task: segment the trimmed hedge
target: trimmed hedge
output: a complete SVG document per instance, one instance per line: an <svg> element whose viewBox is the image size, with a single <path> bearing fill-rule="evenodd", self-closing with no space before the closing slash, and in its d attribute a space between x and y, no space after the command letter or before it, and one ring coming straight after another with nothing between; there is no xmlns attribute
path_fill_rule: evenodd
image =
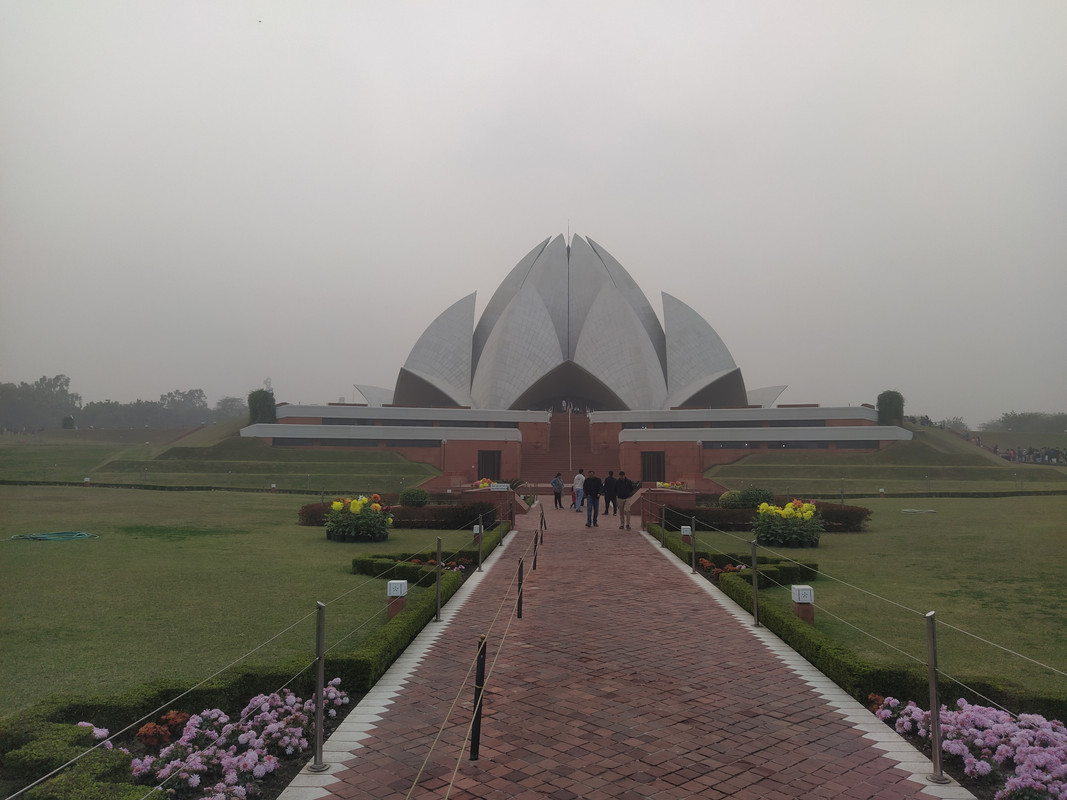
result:
<svg viewBox="0 0 1067 800"><path fill-rule="evenodd" d="M757 512L755 507L739 508L727 508L705 507L690 508L675 506L665 506L663 514L664 525L668 531L679 531L681 526L692 524L691 520L695 518L698 528L709 530L734 531L751 531L753 518ZM824 501L813 501L823 521L824 528L826 533L860 532L873 513L871 509L858 506L844 506Z"/></svg>
<svg viewBox="0 0 1067 800"><path fill-rule="evenodd" d="M837 503L815 500L813 502L823 520L824 531L828 533L861 532L873 513L871 509L859 506L844 505Z"/></svg>
<svg viewBox="0 0 1067 800"><path fill-rule="evenodd" d="M482 523L487 529L497 524L498 507L491 502L476 503L411 506L391 506L389 512L393 518L393 528L451 530L470 529L482 519ZM306 504L299 509L298 519L299 525L324 527L327 515L333 501Z"/></svg>
<svg viewBox="0 0 1067 800"><path fill-rule="evenodd" d="M391 509L394 528L411 529L415 528L445 530L471 530L474 525L482 524L487 529L497 525L498 508L494 503L485 502L459 505L437 505L418 507L409 507L401 506Z"/></svg>

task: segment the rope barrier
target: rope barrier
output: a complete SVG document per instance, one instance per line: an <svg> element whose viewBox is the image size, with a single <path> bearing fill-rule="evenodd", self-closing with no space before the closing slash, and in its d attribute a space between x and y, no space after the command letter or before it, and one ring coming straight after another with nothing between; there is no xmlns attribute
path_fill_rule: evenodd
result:
<svg viewBox="0 0 1067 800"><path fill-rule="evenodd" d="M405 798L407 800L412 796L447 725L460 701L463 691L467 688L469 679L476 666L477 655L469 666L460 684L417 773ZM518 581L518 574L514 572L512 578L505 590L485 634L487 638L497 624L502 612L506 605L506 601ZM517 594L495 658L492 663L494 667L516 614L518 599ZM462 754L470 735L470 727L460 747L456 767L449 785L450 792L462 759ZM492 666L485 679L487 684L492 672ZM524 557L533 545L528 545Z"/></svg>

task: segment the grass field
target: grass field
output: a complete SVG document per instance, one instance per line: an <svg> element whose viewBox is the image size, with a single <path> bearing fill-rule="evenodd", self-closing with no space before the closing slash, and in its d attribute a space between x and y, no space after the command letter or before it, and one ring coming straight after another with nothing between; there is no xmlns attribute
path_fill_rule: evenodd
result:
<svg viewBox="0 0 1067 800"><path fill-rule="evenodd" d="M432 551L440 534L445 554L470 544L471 532L394 531L384 544L343 544L327 541L321 528L297 526L298 496L218 492L152 492L104 488L0 486L0 675L0 717L54 693L110 694L158 677L197 681L218 671L296 624L249 658L249 663L262 663L302 653L314 658L316 600L327 604L327 647L351 648L384 621L385 582L351 574L351 558L359 553ZM82 530L100 538L62 542L11 540L13 534Z"/></svg>
<svg viewBox="0 0 1067 800"><path fill-rule="evenodd" d="M867 533L824 535L818 550L780 550L785 557L817 561L822 575L814 583L817 627L871 658L890 663L926 662L926 612L936 611L940 671L964 682L980 677L995 678L1067 697L1067 678L1032 662L1036 661L1060 671L1067 669L1067 638L1062 627L1067 611L1067 496L1024 498L988 498L874 499L867 505L875 510ZM748 552L748 536L698 531L699 548L726 552ZM791 609L789 588L761 591L760 602L776 602ZM974 635L961 634L949 625Z"/></svg>

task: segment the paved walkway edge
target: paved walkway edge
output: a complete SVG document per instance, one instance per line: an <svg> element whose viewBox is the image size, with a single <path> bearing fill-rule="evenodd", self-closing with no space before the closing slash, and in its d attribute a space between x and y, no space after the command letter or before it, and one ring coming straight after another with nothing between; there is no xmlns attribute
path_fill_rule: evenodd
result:
<svg viewBox="0 0 1067 800"><path fill-rule="evenodd" d="M813 666L776 635L763 626L755 627L751 614L740 607L717 587L700 574L694 574L690 565L684 563L649 534L643 531L645 538L696 585L736 619L743 627L831 706L840 712L854 729L862 731L863 737L872 741L874 747L884 752L885 757L897 763L900 769L908 773L909 779L923 786L923 793L948 800L975 800L974 795L951 778L947 784L932 783L928 777L933 774L932 762L900 735Z"/></svg>
<svg viewBox="0 0 1067 800"><path fill-rule="evenodd" d="M501 558L517 537L513 528L483 563L482 571L471 574L452 598L442 606L440 621L431 621L352 710L323 745L323 759L327 769L312 773L309 762L279 796L278 800L319 800L332 794L323 788L338 782L332 775L349 769L345 762L356 756L362 740L368 737L406 683L410 675L419 665L435 642L445 633L451 620L458 614L481 581Z"/></svg>

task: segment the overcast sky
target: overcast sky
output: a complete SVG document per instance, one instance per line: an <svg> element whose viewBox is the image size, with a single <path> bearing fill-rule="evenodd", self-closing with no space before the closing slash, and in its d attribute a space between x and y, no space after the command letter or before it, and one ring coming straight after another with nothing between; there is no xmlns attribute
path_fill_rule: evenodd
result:
<svg viewBox="0 0 1067 800"><path fill-rule="evenodd" d="M662 291L681 298L708 320L729 347L750 388L788 383L780 403L871 404L884 388L902 392L908 414L963 418L974 427L1009 410L1067 412L1067 2L1047 2L709 2L506 2L333 2L0 0L0 382L64 373L85 401L154 399L173 389L203 388L211 402L272 384L279 401L351 401L353 382L389 387L424 327L456 300L476 290L478 314L509 270L541 240L568 231L597 240L626 268L660 313Z"/></svg>

